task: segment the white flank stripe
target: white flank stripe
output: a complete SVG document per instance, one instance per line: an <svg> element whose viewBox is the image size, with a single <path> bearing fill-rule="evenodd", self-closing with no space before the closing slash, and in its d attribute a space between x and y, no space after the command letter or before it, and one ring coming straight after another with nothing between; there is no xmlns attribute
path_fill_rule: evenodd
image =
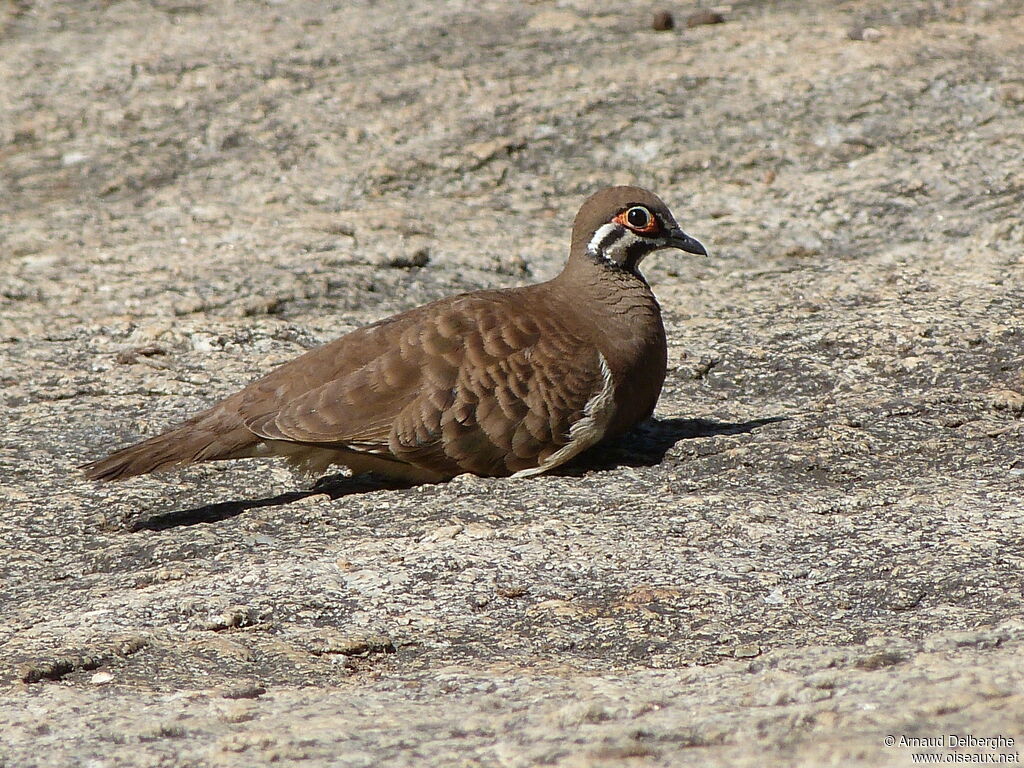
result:
<svg viewBox="0 0 1024 768"><path fill-rule="evenodd" d="M604 437L615 413L614 392L614 384L611 372L603 355L598 352L602 378L602 384L600 389L592 395L585 406L583 417L571 426L569 433L570 441L550 456L539 466L516 472L512 477L525 477L539 474L562 464L598 442Z"/></svg>

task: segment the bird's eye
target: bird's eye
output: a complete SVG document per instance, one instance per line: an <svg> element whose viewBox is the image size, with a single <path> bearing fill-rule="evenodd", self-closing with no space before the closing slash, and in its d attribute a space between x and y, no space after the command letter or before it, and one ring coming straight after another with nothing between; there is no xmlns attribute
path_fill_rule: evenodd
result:
<svg viewBox="0 0 1024 768"><path fill-rule="evenodd" d="M651 212L646 208L642 206L635 206L626 211L626 220L630 227L639 230L643 230L647 229L651 226L653 218Z"/></svg>

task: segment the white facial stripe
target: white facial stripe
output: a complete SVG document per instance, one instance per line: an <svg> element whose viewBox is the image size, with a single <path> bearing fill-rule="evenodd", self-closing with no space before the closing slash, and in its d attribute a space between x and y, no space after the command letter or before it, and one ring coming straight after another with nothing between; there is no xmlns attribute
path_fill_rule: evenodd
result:
<svg viewBox="0 0 1024 768"><path fill-rule="evenodd" d="M609 244L605 249L602 255L609 260L614 262L620 265L624 265L627 259L627 249L642 239L630 230L625 230L621 236Z"/></svg>
<svg viewBox="0 0 1024 768"><path fill-rule="evenodd" d="M588 246L588 250L594 255L620 265L624 264L626 260L626 252L629 247L638 242L643 238L615 223L607 223L596 230Z"/></svg>
<svg viewBox="0 0 1024 768"><path fill-rule="evenodd" d="M644 253L666 246L669 241L665 238L656 238L646 237L637 234L631 230L615 223L610 222L603 225L595 231L588 245L588 252L594 256L624 267L629 259L628 252L631 247L638 243L646 243L650 246ZM629 268L634 269L638 266L639 258Z"/></svg>
<svg viewBox="0 0 1024 768"><path fill-rule="evenodd" d="M621 227L613 223L608 223L601 226L594 234L588 245L588 251L596 255L602 253L602 242Z"/></svg>

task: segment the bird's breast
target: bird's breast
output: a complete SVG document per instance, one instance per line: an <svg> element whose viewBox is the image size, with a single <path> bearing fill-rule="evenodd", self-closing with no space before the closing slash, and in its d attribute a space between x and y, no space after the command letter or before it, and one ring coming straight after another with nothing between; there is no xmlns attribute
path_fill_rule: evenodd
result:
<svg viewBox="0 0 1024 768"><path fill-rule="evenodd" d="M615 318L598 334L598 347L611 372L614 385L615 413L607 431L610 436L623 433L651 415L660 395L666 374L667 360L667 342L659 308L652 294L649 300L642 296L634 300L627 313Z"/></svg>

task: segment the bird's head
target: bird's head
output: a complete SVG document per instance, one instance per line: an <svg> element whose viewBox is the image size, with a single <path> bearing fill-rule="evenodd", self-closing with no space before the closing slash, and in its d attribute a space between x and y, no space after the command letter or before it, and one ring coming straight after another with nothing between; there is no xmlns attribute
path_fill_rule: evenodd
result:
<svg viewBox="0 0 1024 768"><path fill-rule="evenodd" d="M643 258L657 250L673 248L700 255L707 255L707 251L701 243L682 231L668 208L660 198L645 189L631 186L615 186L600 190L585 201L574 221L571 255L574 259L585 258L603 265L639 275L638 267Z"/></svg>

